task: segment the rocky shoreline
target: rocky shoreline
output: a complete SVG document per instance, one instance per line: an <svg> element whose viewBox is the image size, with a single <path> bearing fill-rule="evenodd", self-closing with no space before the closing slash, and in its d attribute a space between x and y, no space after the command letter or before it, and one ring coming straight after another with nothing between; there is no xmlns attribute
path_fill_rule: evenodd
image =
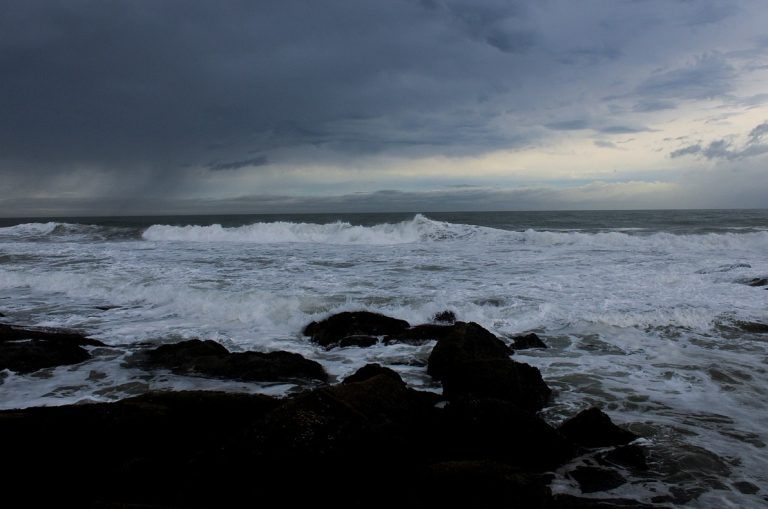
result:
<svg viewBox="0 0 768 509"><path fill-rule="evenodd" d="M647 471L646 454L636 434L615 425L603 411L590 407L554 428L537 415L553 396L539 369L513 359L514 349L547 347L535 334L512 338L513 348L477 323L457 321L450 311L436 316L434 323L411 326L408 322L370 312L344 312L305 326L304 335L325 349L403 342L411 344L436 340L425 371L444 386L442 394L413 390L391 369L370 363L338 384L330 384L322 365L290 352L231 352L214 341L191 340L139 351L133 361L144 370L163 369L182 374L249 381L306 380L318 386L285 398L206 391L152 392L116 402L33 408L0 412L0 432L5 439L3 457L11 473L5 476L5 495L30 507L43 503L65 506L120 508L250 507L255 505L328 504L337 507L440 507L444 506L546 508L662 507L673 500L660 497L651 505L632 500L595 498L553 494L549 486L555 470L582 458L566 475L576 482L583 493L598 493L625 484L627 474ZM0 325L0 368L25 373L46 367L79 363L90 357L86 346L99 347L99 342L69 331ZM41 489L25 489L31 481Z"/></svg>

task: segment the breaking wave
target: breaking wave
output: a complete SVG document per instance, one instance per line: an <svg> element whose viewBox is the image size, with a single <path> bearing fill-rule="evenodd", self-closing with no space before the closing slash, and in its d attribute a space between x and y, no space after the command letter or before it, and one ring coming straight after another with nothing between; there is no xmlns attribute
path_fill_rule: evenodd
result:
<svg viewBox="0 0 768 509"><path fill-rule="evenodd" d="M0 227L0 236L13 237L23 237L44 236L53 232L60 223L52 222L48 222L44 223L28 223L20 224L8 227Z"/></svg>
<svg viewBox="0 0 768 509"><path fill-rule="evenodd" d="M207 226L185 226L153 225L142 234L144 239L154 241L223 242L269 243L301 243L387 245L411 243L432 240L454 239L468 236L482 227L459 225L431 220L419 214L411 220L395 223L387 223L370 226L360 226L341 221L325 224L283 222L257 223L236 227L223 227L218 224Z"/></svg>
<svg viewBox="0 0 768 509"><path fill-rule="evenodd" d="M219 224L206 226L192 225L184 226L154 225L143 231L142 238L151 241L273 243L307 243L330 244L389 245L423 242L456 241L468 240L493 243L502 242L506 244L544 248L560 246L593 249L693 250L712 249L768 249L768 231L741 233L732 232L696 234L649 233L641 230L596 232L570 231L545 231L533 230L517 231L436 221L418 213L413 219L397 223L387 223L370 226L361 226L339 221L325 224L283 222L257 223L235 227L224 227Z"/></svg>
<svg viewBox="0 0 768 509"><path fill-rule="evenodd" d="M217 243L222 242L268 244L291 243L342 245L392 245L431 242L456 242L469 241L484 244L502 244L508 248L533 249L562 248L582 250L631 250L675 252L710 250L768 250L768 231L750 231L736 232L731 229L713 233L686 233L651 232L640 229L618 229L607 231L508 230L475 225L460 224L433 220L418 213L410 220L366 226L356 225L341 221L323 224L281 221L275 222L261 222L240 226L226 227L219 224L179 226L156 224L147 228L52 222L28 223L0 228L0 239L65 242L78 241L144 240L159 242L198 242Z"/></svg>

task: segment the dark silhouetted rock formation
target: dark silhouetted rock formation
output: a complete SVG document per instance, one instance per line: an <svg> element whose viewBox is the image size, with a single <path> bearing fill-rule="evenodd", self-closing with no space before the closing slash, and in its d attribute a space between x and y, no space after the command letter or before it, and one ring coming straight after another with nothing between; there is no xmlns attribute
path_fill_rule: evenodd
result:
<svg viewBox="0 0 768 509"><path fill-rule="evenodd" d="M407 322L376 313L364 311L339 313L319 322L312 322L305 327L303 333L316 343L326 348L336 346L345 338L351 336L379 336L396 334L406 329L411 325Z"/></svg>
<svg viewBox="0 0 768 509"><path fill-rule="evenodd" d="M20 373L27 373L50 367L77 364L88 360L91 356L83 346L103 346L102 342L92 339L73 331L47 328L26 328L4 324L0 324L0 369L7 369Z"/></svg>
<svg viewBox="0 0 768 509"><path fill-rule="evenodd" d="M167 368L176 373L202 375L221 378L256 381L275 381L299 378L314 379L327 382L328 375L319 363L306 359L299 354L281 351L265 353L259 352L245 352L231 353L224 347L215 341L190 340L177 343L164 345L143 353L145 363L150 366Z"/></svg>

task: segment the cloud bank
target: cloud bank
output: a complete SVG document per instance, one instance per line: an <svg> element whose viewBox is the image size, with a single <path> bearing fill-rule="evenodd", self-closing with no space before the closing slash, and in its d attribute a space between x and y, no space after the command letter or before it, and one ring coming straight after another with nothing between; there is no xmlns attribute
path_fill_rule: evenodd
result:
<svg viewBox="0 0 768 509"><path fill-rule="evenodd" d="M397 189L404 194L439 190L450 184L443 173L484 189L575 189L592 182L662 182L692 188L697 169L733 179L724 166L765 157L768 111L768 43L764 36L768 5L759 0L589 0L585 2L518 0L267 1L162 1L42 0L34 2L0 1L0 215L16 215L25 210L41 214L67 212L66 203L78 203L91 213L106 212L115 199L125 200L124 212L138 213L149 202L179 211L178 203L224 204L236 194L263 197L250 203L260 210L272 203L267 196L290 196L333 208L354 202L355 190ZM533 208L555 206L557 201L543 195L525 200ZM635 186L638 206L657 206ZM465 168L461 179L455 174L456 160ZM593 195L594 208L610 202Z"/></svg>

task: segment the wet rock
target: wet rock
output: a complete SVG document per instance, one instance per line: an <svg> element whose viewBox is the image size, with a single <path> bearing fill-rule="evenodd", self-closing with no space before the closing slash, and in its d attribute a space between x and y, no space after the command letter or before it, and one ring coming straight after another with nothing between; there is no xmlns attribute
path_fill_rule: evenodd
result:
<svg viewBox="0 0 768 509"><path fill-rule="evenodd" d="M450 371L460 364L472 361L509 359L512 352L504 342L475 322L459 322L449 327L450 331L445 337L441 338L431 352L428 363L428 373L434 378L440 380Z"/></svg>
<svg viewBox="0 0 768 509"><path fill-rule="evenodd" d="M223 345L215 341L194 339L171 344L165 344L144 353L152 362L162 365L171 369L183 367L197 359L212 356L222 356L230 353Z"/></svg>
<svg viewBox="0 0 768 509"><path fill-rule="evenodd" d="M517 336L513 338L513 343L512 348L515 350L529 349L536 348L548 348L546 344L542 341L538 335L534 333L530 333L523 335Z"/></svg>
<svg viewBox="0 0 768 509"><path fill-rule="evenodd" d="M384 367L376 363L368 364L360 368L353 374L345 378L342 382L343 384L361 382L379 375L387 376L401 383L405 384L399 374L390 368Z"/></svg>
<svg viewBox="0 0 768 509"><path fill-rule="evenodd" d="M621 445L625 445L640 437L633 433L616 426L609 417L598 408L594 407L582 411L575 416L565 421L558 429L568 439L585 447L594 448Z"/></svg>
<svg viewBox="0 0 768 509"><path fill-rule="evenodd" d="M52 342L35 339L21 341L7 341L0 343L0 369L7 369L20 373L30 373L44 368L81 363L89 359L90 355L85 349L77 345L58 342Z"/></svg>
<svg viewBox="0 0 768 509"><path fill-rule="evenodd" d="M669 506L665 506L645 504L636 500L620 498L612 498L608 499L600 498L585 498L563 494L557 494L553 498L551 509L668 509Z"/></svg>
<svg viewBox="0 0 768 509"><path fill-rule="evenodd" d="M281 351L265 353L257 352L245 352L231 353L224 347L214 341L189 340L173 344L164 345L143 353L145 363L153 367L162 367L181 374L195 374L215 377L254 381L275 381L300 378L327 381L327 374L319 363L306 359L299 354Z"/></svg>
<svg viewBox="0 0 768 509"><path fill-rule="evenodd" d="M549 488L537 477L526 475L503 463L482 460L480 461L451 461L435 463L423 469L419 474L418 482L423 488L420 492L421 496L412 501L414 507L464 507L473 508L516 507L530 509L546 509L552 496Z"/></svg>
<svg viewBox="0 0 768 509"><path fill-rule="evenodd" d="M15 437L3 450L3 460L15 466L3 479L6 498L24 495L30 506L42 506L115 507L243 507L243 500L254 500L254 479L258 479L258 495L265 500L279 499L291 508L297 503L349 508L367 505L374 507L433 507L438 502L462 501L469 507L495 507L502 502L514 507L551 507L551 496L538 473L556 468L571 456L571 446L556 430L531 413L505 401L489 399L456 399L444 408L437 408L438 395L409 389L394 371L368 364L343 383L277 399L265 396L208 392L152 393L114 403L81 405L0 412L0 435ZM194 352L218 356L222 346L200 342L187 345ZM46 490L26 490L30 471ZM88 475L88 489L81 489L83 476Z"/></svg>
<svg viewBox="0 0 768 509"><path fill-rule="evenodd" d="M196 500L186 501L187 493L209 488L218 497L227 487L216 478L220 466L211 460L228 440L238 440L242 430L250 428L279 404L279 400L267 396L202 391L196 392L152 393L112 403L33 408L0 412L0 435L15 438L4 442L3 458L15 467L3 474L4 494L7 500L23 500L28 507L92 507L91 503L100 501L112 507L168 506L173 507L216 507L215 503L196 505ZM28 478L32 471L43 489L29 490ZM231 469L247 469L247 465L233 465ZM87 474L87 487L82 483Z"/></svg>
<svg viewBox="0 0 768 509"><path fill-rule="evenodd" d="M612 470L597 467L581 466L568 473L569 477L573 478L578 483L582 493L591 493L613 489L626 483L626 479L617 472Z"/></svg>
<svg viewBox="0 0 768 509"><path fill-rule="evenodd" d="M745 322L741 321L736 323L738 327L742 330L746 332L759 334L768 333L768 324L761 323L757 322Z"/></svg>
<svg viewBox="0 0 768 509"><path fill-rule="evenodd" d="M415 391L407 388L403 382L387 374L381 374L358 382L341 384L301 394L288 401L269 414L254 441L254 452L260 458L269 458L269 468L295 470L298 462L307 468L311 465L322 466L329 474L347 464L352 465L371 462L374 457L378 461L405 461L408 455L417 454L428 430L424 424L432 411L438 395Z"/></svg>
<svg viewBox="0 0 768 509"><path fill-rule="evenodd" d="M632 444L619 447L598 456L597 461L603 465L610 465L619 466L630 469L642 471L648 469L645 452L643 448L636 444Z"/></svg>
<svg viewBox="0 0 768 509"><path fill-rule="evenodd" d="M514 465L519 471L536 472L554 469L572 456L572 448L569 442L552 427L537 416L507 401L488 398L463 398L452 402L443 409L439 419L432 427L434 433L430 441L434 450L434 455L452 459L476 460L487 459Z"/></svg>
<svg viewBox="0 0 768 509"><path fill-rule="evenodd" d="M29 373L45 368L66 365L78 364L87 360L91 357L87 350L81 347L85 345L104 345L100 341L88 338L81 334L67 330L47 328L26 328L10 325L0 324L0 369L8 369L20 373Z"/></svg>
<svg viewBox="0 0 768 509"><path fill-rule="evenodd" d="M376 313L363 311L355 312L342 312L319 322L312 322L305 327L303 331L304 335L309 336L312 341L326 348L337 346L345 337L362 335L371 336L393 335L401 332L411 326L408 322Z"/></svg>
<svg viewBox="0 0 768 509"><path fill-rule="evenodd" d="M538 411L546 405L551 394L551 390L543 380L540 371L536 368L524 363L516 362L510 359L494 359L463 362L452 367L448 372L444 373L442 379L444 396L449 399L469 397L495 398L513 403L523 409L533 412Z"/></svg>
<svg viewBox="0 0 768 509"><path fill-rule="evenodd" d="M32 328L6 324L0 324L0 343L8 341L16 341L33 339L72 345L85 346L106 346L102 342L85 336L78 332L66 329L36 327Z"/></svg>
<svg viewBox="0 0 768 509"><path fill-rule="evenodd" d="M440 340L453 333L456 329L456 325L420 324L393 335L389 335L384 338L385 343L395 343L418 344L422 344L428 341L436 340Z"/></svg>
<svg viewBox="0 0 768 509"><path fill-rule="evenodd" d="M433 322L441 323L452 324L456 322L456 316L454 312L450 310L446 310L441 312L436 313L433 317Z"/></svg>
<svg viewBox="0 0 768 509"><path fill-rule="evenodd" d="M347 336L340 340L338 347L369 347L374 345L378 342L378 338L374 336L358 335L351 336Z"/></svg>
<svg viewBox="0 0 768 509"><path fill-rule="evenodd" d="M759 277L761 278L755 278L745 281L745 282L748 286L757 287L763 287L768 286L768 278L764 277Z"/></svg>

